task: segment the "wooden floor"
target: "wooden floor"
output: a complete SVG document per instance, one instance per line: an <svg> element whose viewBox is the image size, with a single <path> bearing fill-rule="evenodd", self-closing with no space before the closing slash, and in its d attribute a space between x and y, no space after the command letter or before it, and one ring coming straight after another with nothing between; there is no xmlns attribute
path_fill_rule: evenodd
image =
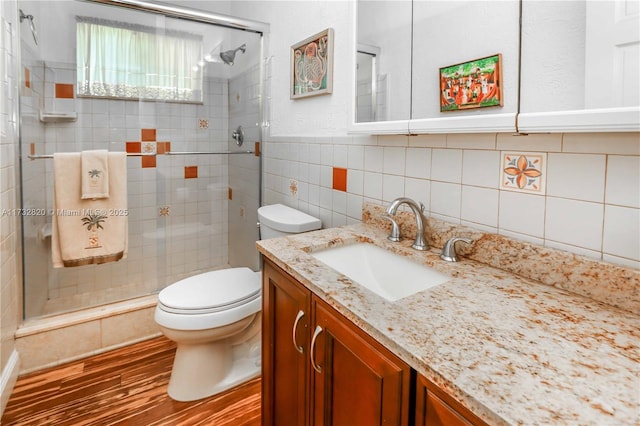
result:
<svg viewBox="0 0 640 426"><path fill-rule="evenodd" d="M159 425L206 425L235 426L260 424L260 377L222 394L194 402L178 402L169 398L166 392L175 351L175 344L164 337L160 337L43 371L19 377L1 420L0 425L100 425L138 425L142 426Z"/></svg>

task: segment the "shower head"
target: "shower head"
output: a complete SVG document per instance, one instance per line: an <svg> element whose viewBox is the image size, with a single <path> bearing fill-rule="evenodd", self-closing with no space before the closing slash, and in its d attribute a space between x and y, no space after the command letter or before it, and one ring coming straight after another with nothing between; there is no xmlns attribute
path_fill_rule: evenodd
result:
<svg viewBox="0 0 640 426"><path fill-rule="evenodd" d="M219 55L223 62L228 65L233 66L235 58L236 52L240 50L243 54L246 50L246 44L242 44L242 45L235 49L222 52L221 51Z"/></svg>
<svg viewBox="0 0 640 426"><path fill-rule="evenodd" d="M32 33L33 38L36 45L38 45L37 34L34 21L34 16L30 14L26 14L21 10L23 9L19 9L19 14L20 14L19 18L21 23L26 19L29 20L30 29Z"/></svg>

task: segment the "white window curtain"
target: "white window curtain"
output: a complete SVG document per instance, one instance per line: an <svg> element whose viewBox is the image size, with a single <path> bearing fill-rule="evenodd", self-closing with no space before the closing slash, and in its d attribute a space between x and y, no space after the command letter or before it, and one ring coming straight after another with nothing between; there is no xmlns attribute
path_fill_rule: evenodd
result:
<svg viewBox="0 0 640 426"><path fill-rule="evenodd" d="M86 17L76 17L77 25L77 91L80 96L159 100L185 102L203 102L203 69L198 65L202 60L202 36L174 30L165 30L156 28Z"/></svg>

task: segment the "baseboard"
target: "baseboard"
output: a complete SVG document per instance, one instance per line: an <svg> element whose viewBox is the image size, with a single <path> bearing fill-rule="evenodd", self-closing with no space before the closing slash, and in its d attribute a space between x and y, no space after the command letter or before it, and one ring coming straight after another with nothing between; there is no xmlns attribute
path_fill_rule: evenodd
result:
<svg viewBox="0 0 640 426"><path fill-rule="evenodd" d="M1 417L8 402L17 379L19 371L19 367L20 361L18 352L14 349L10 356L8 361L3 370L0 382L0 417Z"/></svg>

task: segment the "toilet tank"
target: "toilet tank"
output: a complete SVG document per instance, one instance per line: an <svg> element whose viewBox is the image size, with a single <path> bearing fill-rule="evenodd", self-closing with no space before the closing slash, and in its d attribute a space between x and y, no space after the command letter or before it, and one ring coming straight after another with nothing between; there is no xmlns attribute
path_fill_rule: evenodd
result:
<svg viewBox="0 0 640 426"><path fill-rule="evenodd" d="M280 204L262 206L258 210L258 216L260 227L260 239L267 239L321 229L321 222L319 219L287 206Z"/></svg>

